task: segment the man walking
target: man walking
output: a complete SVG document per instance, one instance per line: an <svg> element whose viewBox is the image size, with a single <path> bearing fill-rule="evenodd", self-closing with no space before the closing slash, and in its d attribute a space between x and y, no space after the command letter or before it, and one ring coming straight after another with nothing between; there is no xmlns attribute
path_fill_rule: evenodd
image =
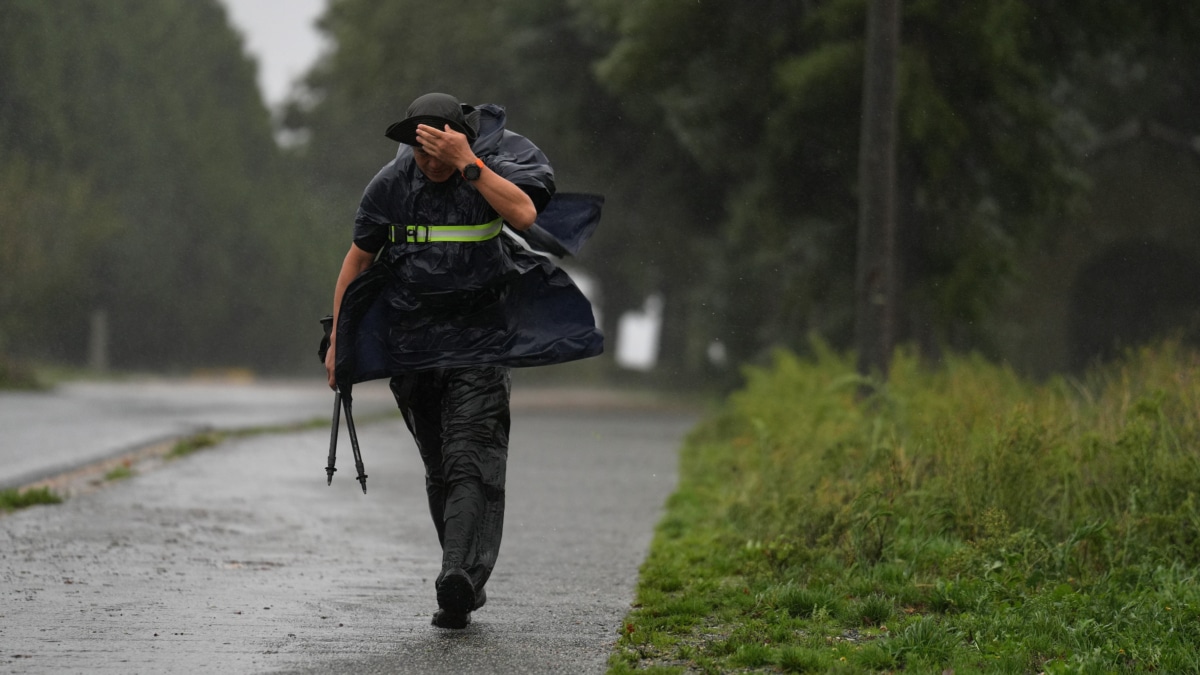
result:
<svg viewBox="0 0 1200 675"><path fill-rule="evenodd" d="M385 135L400 143L397 155L367 186L356 214L353 241L340 269L334 292L334 329L325 363L330 386L347 391L354 382L389 376L390 386L425 465L429 506L443 554L433 625L462 629L486 599L485 586L496 562L502 533L509 426L510 367L557 363L599 354L603 346L588 304L568 277L546 258L527 251L501 230L505 224L519 232L530 228L555 193L553 170L543 153L528 140L506 129L504 109L496 105L466 106L448 94L432 93L413 100L404 119L390 126Z"/></svg>

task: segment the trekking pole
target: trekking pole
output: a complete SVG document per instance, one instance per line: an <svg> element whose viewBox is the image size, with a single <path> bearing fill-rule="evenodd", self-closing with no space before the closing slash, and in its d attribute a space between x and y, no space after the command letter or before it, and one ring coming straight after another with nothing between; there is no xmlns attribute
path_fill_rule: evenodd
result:
<svg viewBox="0 0 1200 675"><path fill-rule="evenodd" d="M331 485L333 475L336 470L336 448L339 432L341 405L341 391L335 384L333 388L335 396L332 416L330 444L326 468L327 476L327 485ZM323 328L323 338L318 349L318 355L320 362L324 365L330 347L333 328L333 315L328 315L319 320Z"/></svg>
<svg viewBox="0 0 1200 675"><path fill-rule="evenodd" d="M362 486L365 495L367 491L365 469L362 460L355 427L352 416L351 398L348 394L340 397L345 410L345 415L355 461L356 468L358 473L357 479Z"/></svg>
<svg viewBox="0 0 1200 675"><path fill-rule="evenodd" d="M330 443L326 470L327 472L327 485L331 485L333 475L336 470L336 449L339 431L341 406L341 397L340 392L335 388L334 406L332 415Z"/></svg>

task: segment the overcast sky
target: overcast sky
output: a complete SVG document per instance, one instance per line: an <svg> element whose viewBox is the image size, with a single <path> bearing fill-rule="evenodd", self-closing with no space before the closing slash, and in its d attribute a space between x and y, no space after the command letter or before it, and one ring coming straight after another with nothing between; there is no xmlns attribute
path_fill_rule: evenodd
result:
<svg viewBox="0 0 1200 675"><path fill-rule="evenodd" d="M245 48L258 62L258 81L268 106L275 107L289 91L293 82L304 74L320 52L322 45L313 23L323 11L326 0L220 0L228 7L231 23L243 34Z"/></svg>

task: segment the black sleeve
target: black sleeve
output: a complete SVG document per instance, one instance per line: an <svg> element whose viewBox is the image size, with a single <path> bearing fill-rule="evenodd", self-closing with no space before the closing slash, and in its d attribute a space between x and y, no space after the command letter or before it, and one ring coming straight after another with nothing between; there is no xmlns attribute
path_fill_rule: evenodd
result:
<svg viewBox="0 0 1200 675"><path fill-rule="evenodd" d="M387 166L366 187L355 217L353 241L359 248L369 253L374 253L380 250L388 240L388 226L392 222L389 215L389 206L392 202L390 191L395 181L390 179Z"/></svg>
<svg viewBox="0 0 1200 675"><path fill-rule="evenodd" d="M552 193L541 186L522 185L518 184L518 187L531 198L537 212L540 213L544 210L552 197Z"/></svg>

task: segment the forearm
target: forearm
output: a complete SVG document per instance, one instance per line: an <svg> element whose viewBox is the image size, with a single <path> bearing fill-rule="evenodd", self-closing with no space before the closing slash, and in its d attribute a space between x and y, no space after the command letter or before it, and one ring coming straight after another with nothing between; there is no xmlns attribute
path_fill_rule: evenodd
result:
<svg viewBox="0 0 1200 675"><path fill-rule="evenodd" d="M480 177L472 183L491 207L513 227L519 230L525 230L532 226L537 216L536 209L531 198L516 185L485 166L481 170Z"/></svg>
<svg viewBox="0 0 1200 675"><path fill-rule="evenodd" d="M495 172L478 159L472 150L466 136L449 128L448 124L442 131L426 125L419 125L415 131L420 147L413 150L426 153L442 164L461 171L473 164L480 166L480 176L471 183L496 212L515 229L524 230L532 226L537 216L536 208L531 198L515 184Z"/></svg>
<svg viewBox="0 0 1200 675"><path fill-rule="evenodd" d="M335 344L337 332L336 328L341 305L345 291L349 284L371 265L374 259L374 254L365 251L352 244L344 260L335 284L333 303L334 330L331 335L331 345Z"/></svg>

